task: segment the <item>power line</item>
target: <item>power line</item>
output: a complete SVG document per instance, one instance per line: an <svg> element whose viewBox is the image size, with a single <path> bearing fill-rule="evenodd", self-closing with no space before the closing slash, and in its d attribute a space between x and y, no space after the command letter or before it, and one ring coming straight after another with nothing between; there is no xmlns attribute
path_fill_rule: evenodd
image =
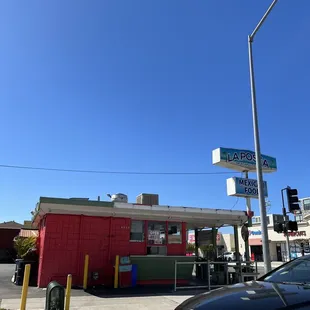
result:
<svg viewBox="0 0 310 310"><path fill-rule="evenodd" d="M49 171L56 172L63 172L78 173L101 174L107 174L130 175L217 175L232 174L232 172L149 172L127 171L113 171L91 170L69 169L56 168L38 167L30 166L8 165L2 165L0 163L0 168L20 169L29 170Z"/></svg>

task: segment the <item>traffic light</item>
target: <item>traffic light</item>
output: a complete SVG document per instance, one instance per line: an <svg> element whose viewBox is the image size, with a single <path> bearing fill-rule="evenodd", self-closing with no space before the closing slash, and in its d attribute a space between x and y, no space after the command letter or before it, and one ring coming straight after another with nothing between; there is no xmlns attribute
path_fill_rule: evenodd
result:
<svg viewBox="0 0 310 310"><path fill-rule="evenodd" d="M280 233L284 232L284 225L282 223L276 222L278 223L274 223L274 230L275 232Z"/></svg>
<svg viewBox="0 0 310 310"><path fill-rule="evenodd" d="M287 192L287 196L288 206L289 212L294 213L294 211L298 211L300 210L299 199L297 195L298 195L298 193L297 189L292 189L289 187L287 187L286 192Z"/></svg>
<svg viewBox="0 0 310 310"><path fill-rule="evenodd" d="M298 231L298 225L296 221L289 221L286 223L286 227L287 231Z"/></svg>

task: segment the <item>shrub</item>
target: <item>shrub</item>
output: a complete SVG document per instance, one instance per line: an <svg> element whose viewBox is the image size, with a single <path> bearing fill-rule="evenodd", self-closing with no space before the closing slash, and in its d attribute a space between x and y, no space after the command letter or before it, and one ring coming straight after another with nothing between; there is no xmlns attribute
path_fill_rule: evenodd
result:
<svg viewBox="0 0 310 310"><path fill-rule="evenodd" d="M14 247L17 253L17 258L24 259L25 259L30 256L33 256L33 254L36 250L36 244L37 238L35 237L22 237L18 236L14 238Z"/></svg>

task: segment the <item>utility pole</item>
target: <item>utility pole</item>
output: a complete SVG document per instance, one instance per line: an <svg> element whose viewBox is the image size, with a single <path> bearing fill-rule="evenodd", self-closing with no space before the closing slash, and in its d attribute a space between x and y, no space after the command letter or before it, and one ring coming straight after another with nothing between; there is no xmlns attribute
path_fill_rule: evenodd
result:
<svg viewBox="0 0 310 310"><path fill-rule="evenodd" d="M259 133L258 116L257 112L256 95L255 83L254 70L253 57L252 46L254 38L256 34L277 2L277 0L274 0L264 15L255 28L251 35L248 36L249 67L250 73L251 94L252 108L253 125L254 133L255 153L256 159L256 167L258 187L258 193L260 213L261 218L262 238L263 256L265 273L271 272L271 263L269 247L268 232L264 191L263 175L262 170L261 154Z"/></svg>

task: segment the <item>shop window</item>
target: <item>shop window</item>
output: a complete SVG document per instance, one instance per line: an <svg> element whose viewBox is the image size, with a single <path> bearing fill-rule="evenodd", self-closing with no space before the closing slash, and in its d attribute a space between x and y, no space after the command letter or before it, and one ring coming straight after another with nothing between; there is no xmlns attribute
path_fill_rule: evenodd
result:
<svg viewBox="0 0 310 310"><path fill-rule="evenodd" d="M130 240L130 241L139 242L143 242L144 240L144 221L142 221L132 220L131 223Z"/></svg>
<svg viewBox="0 0 310 310"><path fill-rule="evenodd" d="M171 244L181 244L182 242L182 227L181 223L169 223L168 228L168 243Z"/></svg>
<svg viewBox="0 0 310 310"><path fill-rule="evenodd" d="M148 222L148 244L151 245L166 245L166 223L164 222Z"/></svg>

